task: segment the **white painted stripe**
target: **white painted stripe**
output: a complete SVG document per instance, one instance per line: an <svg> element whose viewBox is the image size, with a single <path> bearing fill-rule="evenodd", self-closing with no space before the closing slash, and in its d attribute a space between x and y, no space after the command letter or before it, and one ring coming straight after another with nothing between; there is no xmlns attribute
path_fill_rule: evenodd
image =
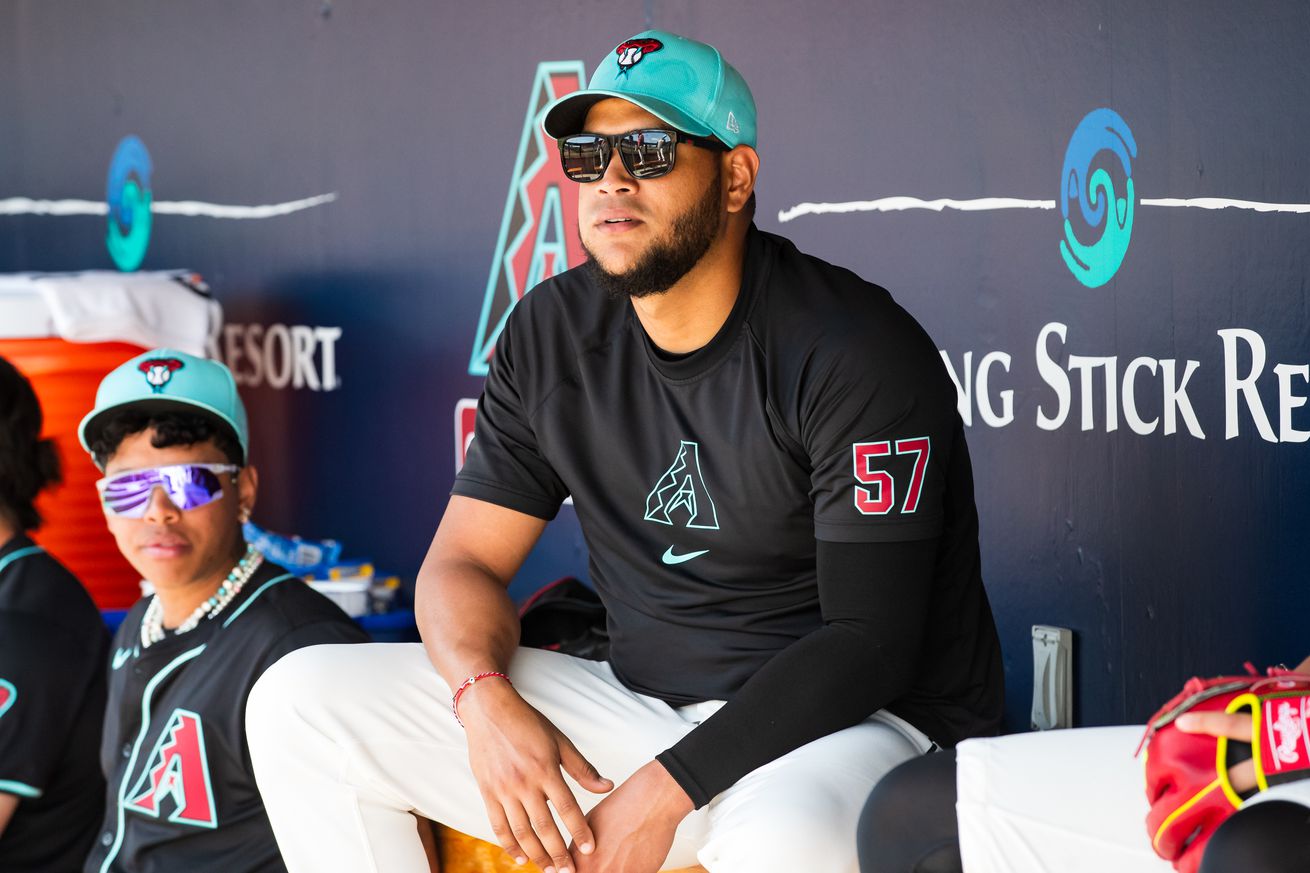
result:
<svg viewBox="0 0 1310 873"><path fill-rule="evenodd" d="M779 222L785 223L805 215L836 214L901 211L910 209L976 211L1025 208L1030 209L1055 209L1055 200L1031 200L1012 198L982 198L970 200L957 200L946 198L927 200L905 196L894 196L875 200L825 203L804 202L778 213ZM1264 212L1275 212L1305 214L1310 213L1310 204L1273 203L1225 198L1140 198L1139 205L1147 206L1206 209L1211 210L1233 208Z"/></svg>
<svg viewBox="0 0 1310 873"><path fill-rule="evenodd" d="M156 214L180 215L190 217L207 217L227 219L262 219L280 216L312 208L332 202L338 198L338 194L334 192L299 200L282 203L256 206L223 205L194 201L160 201L152 204L152 212Z"/></svg>
<svg viewBox="0 0 1310 873"><path fill-rule="evenodd" d="M0 199L0 215L23 215L27 214L64 216L75 215L107 215L109 206L103 201L69 200L35 200L23 197Z"/></svg>
<svg viewBox="0 0 1310 873"><path fill-rule="evenodd" d="M339 195L333 192L299 200L274 204L250 206L217 204L198 201L159 201L152 203L151 213L197 217L208 217L226 219L263 219L285 215L333 202ZM22 197L0 199L0 215L47 215L60 216L83 215L108 215L109 208L106 202L70 199L64 200L38 200Z"/></svg>
<svg viewBox="0 0 1310 873"><path fill-rule="evenodd" d="M778 219L784 223L804 215L841 214L859 212L884 212L914 209L925 209L939 212L945 209L964 211L984 211L1004 209L1055 209L1055 200L1033 200L1013 198L983 198L968 200L959 200L944 198L929 200L905 196L894 196L875 200L832 203L821 203L805 202L779 212Z"/></svg>
<svg viewBox="0 0 1310 873"><path fill-rule="evenodd" d="M1310 213L1310 204L1274 203L1222 198L1193 198L1189 199L1163 198L1151 199L1143 198L1139 201L1142 206L1187 207L1213 210L1217 209L1234 208L1263 212Z"/></svg>

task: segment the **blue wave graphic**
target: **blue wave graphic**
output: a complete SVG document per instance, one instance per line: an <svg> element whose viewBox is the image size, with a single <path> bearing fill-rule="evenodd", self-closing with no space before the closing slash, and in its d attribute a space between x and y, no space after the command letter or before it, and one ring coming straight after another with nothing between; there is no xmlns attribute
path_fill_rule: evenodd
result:
<svg viewBox="0 0 1310 873"><path fill-rule="evenodd" d="M1068 145L1062 170L1060 206L1064 221L1064 239L1060 243L1061 254L1073 275L1086 287L1098 287L1107 283L1121 266L1131 238L1135 200L1135 188L1132 177L1132 161L1138 154L1136 142L1126 122L1114 110L1101 108L1088 113L1078 125ZM1117 197L1111 175L1101 166L1092 172L1092 164L1102 152L1108 152L1117 159L1126 179L1124 197ZM1078 240L1070 220L1070 201L1076 201L1083 220L1091 228L1101 228L1101 236L1089 245Z"/></svg>
<svg viewBox="0 0 1310 873"><path fill-rule="evenodd" d="M119 143L111 160L107 183L108 227L106 243L111 257L118 269L128 272L138 269L143 261L150 237L152 221L151 209L153 197L151 189L152 161L144 143L135 136L127 136Z"/></svg>

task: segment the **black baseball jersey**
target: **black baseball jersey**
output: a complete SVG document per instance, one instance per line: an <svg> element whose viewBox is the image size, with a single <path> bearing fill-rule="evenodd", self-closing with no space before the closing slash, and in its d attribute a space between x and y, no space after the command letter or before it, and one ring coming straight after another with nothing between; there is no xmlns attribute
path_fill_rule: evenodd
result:
<svg viewBox="0 0 1310 873"><path fill-rule="evenodd" d="M172 634L142 650L139 634L147 599L132 608L115 636L110 661L109 696L100 758L108 784L104 821L85 866L86 873L169 871L240 873L285 870L254 777L244 732L246 699L255 682L269 666L291 651L314 644L368 641L365 633L334 603L276 565L265 561L224 610L185 634Z"/></svg>
<svg viewBox="0 0 1310 873"><path fill-rule="evenodd" d="M955 390L932 340L886 291L847 271L801 253L787 239L750 229L741 291L727 320L710 343L686 356L668 357L649 340L628 299L609 297L581 267L539 284L508 316L479 405L474 442L452 491L544 518L552 518L570 493L588 546L592 580L608 608L612 666L624 685L676 705L730 697L775 654L823 625L816 580L816 540L845 544L939 540L933 578L931 643L918 662L918 675L932 680L912 693L923 705L897 708L940 743L997 729L1002 701L999 649L979 570L976 509Z"/></svg>
<svg viewBox="0 0 1310 873"><path fill-rule="evenodd" d="M0 791L19 796L20 801L0 840L0 871L7 873L63 873L80 870L103 812L103 781L96 758L105 698L105 659L110 636L94 604L75 576L23 534L0 547Z"/></svg>

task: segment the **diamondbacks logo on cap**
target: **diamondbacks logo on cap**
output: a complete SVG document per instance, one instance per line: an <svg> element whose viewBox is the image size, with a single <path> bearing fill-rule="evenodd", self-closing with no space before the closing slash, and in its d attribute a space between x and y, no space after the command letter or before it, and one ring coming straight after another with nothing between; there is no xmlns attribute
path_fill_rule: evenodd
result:
<svg viewBox="0 0 1310 873"><path fill-rule="evenodd" d="M183 361L171 358L156 358L143 361L139 364L139 369L144 375L147 381L152 387L155 393L161 392L163 388L171 379L173 372L183 367Z"/></svg>
<svg viewBox="0 0 1310 873"><path fill-rule="evenodd" d="M626 41L618 46L615 51L618 58L618 63L623 73L627 72L640 61L647 53L657 51L664 47L661 41L651 38Z"/></svg>

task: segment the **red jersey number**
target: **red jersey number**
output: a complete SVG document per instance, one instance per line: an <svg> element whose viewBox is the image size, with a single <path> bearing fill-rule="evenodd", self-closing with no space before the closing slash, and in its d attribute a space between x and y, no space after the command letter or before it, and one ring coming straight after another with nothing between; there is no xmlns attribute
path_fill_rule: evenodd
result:
<svg viewBox="0 0 1310 873"><path fill-rule="evenodd" d="M895 506L895 483L891 473L884 469L885 459L893 454L915 456L910 480L900 512L906 514L915 512L918 508L930 453L930 438L926 436L899 440L893 441L878 441L853 443L854 477L859 484L854 487L854 503L857 510L864 515L887 515Z"/></svg>

